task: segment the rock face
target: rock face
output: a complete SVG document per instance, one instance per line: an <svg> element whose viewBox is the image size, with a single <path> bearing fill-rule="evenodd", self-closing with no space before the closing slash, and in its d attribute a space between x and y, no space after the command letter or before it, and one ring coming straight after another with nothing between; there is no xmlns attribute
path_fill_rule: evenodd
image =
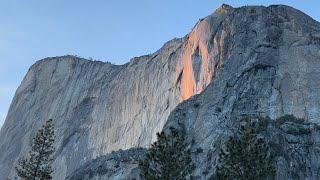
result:
<svg viewBox="0 0 320 180"><path fill-rule="evenodd" d="M266 7L254 6L235 8L224 5L213 14L200 21L196 27L211 30L202 36L211 37L208 41L204 38L211 54L219 50L219 56L210 56L219 59L212 81L204 91L179 104L170 115L164 128L165 132L172 126L178 128L185 128L188 140L193 150L193 159L197 167L193 175L200 179L206 179L211 176L217 163L217 157L220 149L225 139L236 131L242 116L268 116L275 119L285 114L293 114L298 117L305 119L306 123L286 122L279 124L275 122L268 123L263 130L264 134L276 153L275 162L277 170L277 179L319 179L320 136L318 125L320 121L319 117L320 87L318 79L320 75L320 24L301 12L290 7L278 5ZM220 42L213 45L209 42Z"/></svg>
<svg viewBox="0 0 320 180"><path fill-rule="evenodd" d="M181 88L181 79L186 79L183 70L183 63L180 55L183 51L184 39L177 39L168 43L160 50L154 54L133 59L130 63L120 66L99 62L94 62L69 56L44 59L31 67L17 91L14 98L0 136L0 150L7 153L0 153L0 179L15 175L13 167L17 159L28 151L29 144L37 129L50 117L54 120L56 136L56 151L54 164L56 172L55 179L63 179L80 165L93 158L110 152L114 150L125 149L138 146L146 147L154 140L156 132L161 130L169 114L175 106L192 93L196 93L192 86ZM204 86L199 80L199 87Z"/></svg>
<svg viewBox="0 0 320 180"><path fill-rule="evenodd" d="M219 48L211 49L207 43L213 31L212 26L206 26L202 23L198 23L191 33L184 38L171 40L155 53L132 59L129 63L119 66L101 62L87 60L71 56L47 58L38 62L31 67L17 90L6 119L0 133L0 151L5 153L0 153L0 179L14 176L14 167L18 158L28 153L29 144L36 131L47 119L53 118L56 129L56 151L54 163L55 170L54 179L62 179L87 161L115 150L126 149L133 147L147 147L154 141L156 132L161 131L171 111L182 101L203 90L211 81L221 59L223 59ZM218 37L209 45L213 47L219 47L220 37Z"/></svg>
<svg viewBox="0 0 320 180"><path fill-rule="evenodd" d="M0 133L0 151L5 153L0 153L0 179L13 176L16 159L27 152L30 139L47 118L54 119L56 127L56 151L54 164L55 170L54 179L62 179L87 161L115 150L140 146L147 147L155 138L155 133L161 130L166 122L165 129L170 126L179 126L183 124L193 148L201 148L205 150L194 158L199 167L195 173L199 177L206 177L207 154L210 149L219 149L222 140L233 132L238 123L239 117L247 115L269 116L274 119L284 114L293 114L314 123L319 123L320 103L320 84L318 80L320 76L320 24L298 10L285 6L271 6L267 7L253 6L234 8L224 4L212 14L198 22L190 34L181 39L175 39L167 43L158 51L150 55L135 58L125 65L117 66L106 63L90 61L69 56L43 59L32 66L17 90L4 125ZM306 175L311 178L316 177L314 170L307 169L317 161L318 154L305 151L303 160L308 160ZM278 161L286 166L279 165L279 177L285 177L291 167L290 158L284 158ZM301 145L306 138L298 136L297 140ZM319 146L315 142L314 153ZM213 152L214 158L218 152Z"/></svg>
<svg viewBox="0 0 320 180"><path fill-rule="evenodd" d="M298 117L303 118L308 122L319 124L320 100L320 85L318 79L320 75L320 24L298 10L285 6L253 7L232 8L227 6L220 9L225 15L223 22L219 24L221 34L226 34L221 41L225 45L222 47L225 57L212 82L201 94L197 95L182 103L172 112L164 129L173 126L178 127L182 124L186 129L189 140L194 150L201 147L204 152L194 156L198 168L194 175L207 178L214 169L208 169L207 165L211 164L213 168L216 164L216 158L222 143L226 137L234 133L242 116L268 116L275 119L285 114L293 114ZM295 125L287 124L276 130L270 128L269 140L277 143L281 150L277 156L277 179L319 179L319 153L320 147L318 130L309 130L313 127L301 127L308 133L292 133L284 129L291 125L294 130L300 127ZM207 153L211 151L212 160L208 163Z"/></svg>

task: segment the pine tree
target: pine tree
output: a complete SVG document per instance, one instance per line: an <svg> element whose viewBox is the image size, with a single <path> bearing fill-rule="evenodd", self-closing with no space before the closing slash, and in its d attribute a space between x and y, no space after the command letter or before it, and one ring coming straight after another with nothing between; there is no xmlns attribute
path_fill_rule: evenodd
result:
<svg viewBox="0 0 320 180"><path fill-rule="evenodd" d="M191 151L187 147L183 133L179 132L175 129L171 127L171 133L167 134L163 132L157 134L157 140L148 151L145 158L139 162L139 166L141 171L141 175L143 179L152 180L170 180L174 179L177 180L184 179L194 168L191 157Z"/></svg>
<svg viewBox="0 0 320 180"><path fill-rule="evenodd" d="M54 140L54 126L52 120L53 119L49 119L41 129L39 129L36 135L33 139L31 146L31 150L30 150L28 158L19 159L19 164L17 168L16 166L16 171L18 176L23 179L30 180L39 180L52 179L51 175L53 172L51 165L52 157L53 152L54 154L54 146L53 148Z"/></svg>
<svg viewBox="0 0 320 180"><path fill-rule="evenodd" d="M240 127L239 134L240 137L234 136L229 138L225 145L227 150L222 149L219 155L219 164L216 171L216 179L231 179L244 180L267 179L273 179L275 174L275 169L273 165L271 156L270 155L269 149L264 139L258 137L255 126L251 123L248 123Z"/></svg>

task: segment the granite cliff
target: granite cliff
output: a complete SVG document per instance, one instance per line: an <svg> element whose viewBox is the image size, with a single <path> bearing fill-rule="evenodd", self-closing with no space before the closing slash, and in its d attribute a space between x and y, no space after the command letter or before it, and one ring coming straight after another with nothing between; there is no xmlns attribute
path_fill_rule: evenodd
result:
<svg viewBox="0 0 320 180"><path fill-rule="evenodd" d="M216 37L212 44L215 48L212 52L206 44L213 31L211 27L200 24L193 28L192 32L186 37L169 41L158 51L149 55L133 58L129 63L122 65L114 65L102 62L88 60L72 56L67 56L48 58L39 61L30 68L16 92L4 124L0 133L0 151L5 152L0 154L0 179L14 175L14 166L18 158L28 152L28 146L37 129L49 118L54 120L56 131L56 142L57 151L55 155L54 167L57 173L53 176L57 179L62 179L88 160L115 150L126 149L139 146L146 147L154 141L156 132L161 131L170 113L179 103L195 94L200 93L210 82L221 61L223 52L220 52L220 37Z"/></svg>
<svg viewBox="0 0 320 180"><path fill-rule="evenodd" d="M0 179L13 176L16 159L28 151L28 143L38 127L49 118L54 119L56 127L57 150L54 163L55 171L55 179L63 179L74 171L81 174L82 168L91 163L92 167L97 163L109 165L116 160L110 155L105 158L96 158L116 150L137 147L148 147L155 138L155 133L172 126L185 128L188 140L194 150L201 148L203 153L193 154L198 167L194 175L203 179L210 175L211 170L206 171L208 165L214 167L217 153L222 141L233 132L239 123L239 116L268 116L275 119L285 114L292 114L314 124L303 128L309 129L308 134L291 134L284 130L286 134L270 125L270 139L278 139L280 135L284 137L282 150L296 152L285 156L280 154L277 160L278 179L285 177L293 179L297 177L319 178L319 133L314 127L319 122L320 108L320 85L318 79L320 75L320 24L305 14L288 6L276 5L267 7L251 6L236 8L227 5L223 5L213 13L199 21L188 35L183 38L170 41L155 53L133 59L127 64L120 66L68 56L44 59L32 66L17 90L4 125L0 133L0 160ZM128 178L136 171L127 171L122 164L119 171L105 171L110 178ZM142 152L133 150L128 153L119 153L119 156L137 157ZM129 161L128 168L135 168L135 161ZM92 174L96 178L106 178L103 174ZM301 161L292 161L299 156ZM213 157L208 160L208 153ZM305 142L311 137L310 143Z"/></svg>

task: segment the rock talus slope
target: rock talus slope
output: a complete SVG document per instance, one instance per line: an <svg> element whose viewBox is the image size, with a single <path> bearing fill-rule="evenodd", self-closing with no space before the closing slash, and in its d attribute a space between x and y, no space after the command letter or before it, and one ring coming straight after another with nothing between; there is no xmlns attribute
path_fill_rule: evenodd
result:
<svg viewBox="0 0 320 180"><path fill-rule="evenodd" d="M320 24L298 10L282 5L265 7L255 6L235 8L224 4L212 14L200 20L186 37L168 42L158 51L150 55L135 58L125 65L117 66L105 63L89 61L69 56L45 59L32 66L17 91L14 98L4 125L0 133L0 151L5 153L0 153L0 179L14 175L13 167L17 158L27 152L30 139L45 120L52 117L55 121L57 136L57 150L54 163L56 179L62 179L81 165L96 157L116 150L139 146L146 147L155 139L155 132L160 131L165 124L165 129L170 126L183 126L186 130L188 139L194 149L203 148L203 153L193 155L198 168L194 174L199 177L207 177L210 173L205 172L208 162L215 166L215 159L207 161L207 153L212 149L219 149L222 140L233 132L238 123L238 117L252 115L269 116L274 119L284 114L293 114L314 123L319 123L320 85L318 79L320 72ZM305 155L300 157L307 162L306 171L298 171L298 177L315 177L317 162L319 144L316 137L309 153L305 148L297 148L297 152ZM293 177L291 168L298 167L297 162L291 162L293 156L285 156L278 161L286 166L279 165L279 177ZM298 136L295 142L302 146L307 146L303 141L308 137ZM289 141L284 148L295 147ZM122 178L129 177L127 171L123 174ZM122 177L119 173L108 177ZM212 156L216 157L217 152L212 152Z"/></svg>

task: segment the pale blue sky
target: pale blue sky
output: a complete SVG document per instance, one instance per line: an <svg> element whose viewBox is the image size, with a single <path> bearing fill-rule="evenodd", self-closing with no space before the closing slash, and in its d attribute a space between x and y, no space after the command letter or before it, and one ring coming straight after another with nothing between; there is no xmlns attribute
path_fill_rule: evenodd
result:
<svg viewBox="0 0 320 180"><path fill-rule="evenodd" d="M181 37L188 33L198 19L207 16L223 3L229 4L235 7L246 5L259 5L284 4L292 6L306 13L315 19L320 20L320 0L277 0L246 0L232 0L226 1L214 0L102 0L8 0L0 0L0 128L4 120L15 91L30 66L37 60L50 56L56 56L70 54L75 54L87 58L91 57L104 61L109 61L116 64L123 64L133 57L151 53L157 50L167 41L175 37Z"/></svg>

